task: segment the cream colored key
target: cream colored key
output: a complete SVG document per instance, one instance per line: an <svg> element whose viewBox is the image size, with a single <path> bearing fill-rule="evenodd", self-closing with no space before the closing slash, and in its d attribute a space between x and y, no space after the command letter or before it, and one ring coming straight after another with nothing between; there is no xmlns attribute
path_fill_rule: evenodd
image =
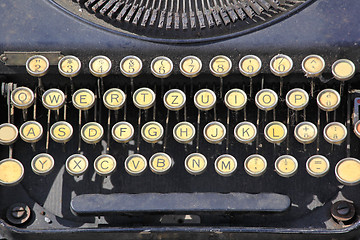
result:
<svg viewBox="0 0 360 240"><path fill-rule="evenodd" d="M360 162L358 159L354 158L344 158L337 163L335 169L335 174L338 181L343 184L351 186L356 185L360 183Z"/></svg>
<svg viewBox="0 0 360 240"><path fill-rule="evenodd" d="M262 110L267 111L274 109L278 103L278 95L273 90L269 89L263 89L258 92L257 93L255 97L255 102L258 108Z"/></svg>
<svg viewBox="0 0 360 240"><path fill-rule="evenodd" d="M133 138L134 134L134 129L132 125L130 123L126 122L119 122L115 124L112 129L112 136L115 141L121 143L126 143L130 141Z"/></svg>
<svg viewBox="0 0 360 240"><path fill-rule="evenodd" d="M93 107L95 103L95 98L94 94L91 90L87 89L79 89L73 94L72 99L72 100L74 107L80 110L87 110Z"/></svg>
<svg viewBox="0 0 360 240"><path fill-rule="evenodd" d="M332 122L328 124L327 124L324 129L323 132L324 137L326 141L332 144L340 145L346 138L347 134L347 130L345 126L341 123L337 122Z"/></svg>
<svg viewBox="0 0 360 240"><path fill-rule="evenodd" d="M360 120L356 122L354 126L354 132L357 137L360 138ZM1 125L0 127L0 132L1 130Z"/></svg>
<svg viewBox="0 0 360 240"><path fill-rule="evenodd" d="M237 124L234 130L234 135L237 141L238 141L241 143L250 143L255 140L257 134L257 130L255 125L250 122L248 122L244 121Z"/></svg>
<svg viewBox="0 0 360 240"><path fill-rule="evenodd" d="M244 108L247 102L247 96L245 92L243 90L239 89L230 89L225 95L224 100L225 104L229 109L234 111L238 111Z"/></svg>
<svg viewBox="0 0 360 240"><path fill-rule="evenodd" d="M7 186L13 186L17 184L23 179L24 175L24 168L21 162L15 159L11 158L7 158L0 161L0 185Z"/></svg>
<svg viewBox="0 0 360 240"><path fill-rule="evenodd" d="M167 91L164 96L163 101L166 108L173 111L177 111L181 109L185 106L186 100L186 96L184 92L178 89L172 89L168 91Z"/></svg>
<svg viewBox="0 0 360 240"><path fill-rule="evenodd" d="M297 125L294 130L294 135L297 141L304 144L309 144L313 142L317 137L318 131L317 133L317 128L313 123L304 121L306 122L302 122Z"/></svg>
<svg viewBox="0 0 360 240"><path fill-rule="evenodd" d="M50 110L57 110L61 108L64 105L65 101L65 96L63 92L61 90L53 88L53 89L46 90L42 97L42 102L45 108L49 109Z"/></svg>
<svg viewBox="0 0 360 240"><path fill-rule="evenodd" d="M231 71L232 67L232 63L230 59L226 56L222 55L217 55L219 56L216 56L210 61L209 68L212 74L217 77L224 77L228 75Z"/></svg>
<svg viewBox="0 0 360 240"><path fill-rule="evenodd" d="M253 154L246 158L244 162L244 168L247 174L251 175L249 176L257 177L263 175L265 172L267 167L267 163L266 159L262 156L258 154Z"/></svg>
<svg viewBox="0 0 360 240"><path fill-rule="evenodd" d="M72 154L66 161L65 166L68 173L73 176L80 176L84 174L88 167L88 162L87 158L83 155L79 154Z"/></svg>
<svg viewBox="0 0 360 240"><path fill-rule="evenodd" d="M261 59L254 55L246 55L240 60L239 65L239 69L241 73L245 76L249 77L253 77L259 74L261 70L262 64Z"/></svg>
<svg viewBox="0 0 360 240"><path fill-rule="evenodd" d="M158 174L164 174L170 171L170 170L174 164L174 162L173 160L168 154L164 153L156 153L150 158L149 163L149 165L152 172Z"/></svg>
<svg viewBox="0 0 360 240"><path fill-rule="evenodd" d="M139 88L141 89L137 89L133 95L133 101L135 106L140 109L147 109L151 108L154 105L156 97L155 93L152 90L148 88Z"/></svg>
<svg viewBox="0 0 360 240"><path fill-rule="evenodd" d="M317 96L317 104L319 108L325 111L332 111L336 109L340 104L340 95L336 90L332 89L323 89Z"/></svg>
<svg viewBox="0 0 360 240"><path fill-rule="evenodd" d="M201 71L202 67L202 63L200 59L198 57L194 56L187 56L182 59L180 63L180 70L183 75L190 78L193 78L199 75Z"/></svg>
<svg viewBox="0 0 360 240"><path fill-rule="evenodd" d="M26 69L28 73L32 76L37 77L41 77L45 75L48 71L49 67L49 62L47 58L41 55L35 55L31 57L26 61Z"/></svg>
<svg viewBox="0 0 360 240"><path fill-rule="evenodd" d="M355 74L355 67L354 63L350 60L346 59L340 59L333 63L332 68L332 73L335 79L339 80L340 81L346 81L351 79Z"/></svg>
<svg viewBox="0 0 360 240"><path fill-rule="evenodd" d="M293 67L293 63L292 59L288 56L283 54L278 54L271 59L270 64L270 69L273 74L277 76L282 77L287 76L291 71Z"/></svg>
<svg viewBox="0 0 360 240"><path fill-rule="evenodd" d="M309 174L314 177L321 177L327 174L330 168L330 166L329 162L327 158L321 155L314 155L309 158L306 163L306 169Z"/></svg>
<svg viewBox="0 0 360 240"><path fill-rule="evenodd" d="M196 131L194 125L189 122L184 121L184 122L177 123L173 129L173 135L175 140L180 143L189 143L194 139Z"/></svg>
<svg viewBox="0 0 360 240"><path fill-rule="evenodd" d="M12 91L11 96L11 101L13 105L17 108L22 109L26 109L33 105L34 99L34 94L32 90L26 87L19 87Z"/></svg>
<svg viewBox="0 0 360 240"><path fill-rule="evenodd" d="M115 171L117 163L116 164L116 159L112 156L108 154L104 154L97 157L94 162L94 168L96 173L101 176L108 176L112 174Z"/></svg>
<svg viewBox="0 0 360 240"><path fill-rule="evenodd" d="M271 143L278 144L285 140L285 139L287 136L287 130L286 126L282 123L277 121L275 121L268 123L265 127L264 131L264 135L266 140Z"/></svg>
<svg viewBox="0 0 360 240"><path fill-rule="evenodd" d="M33 143L38 142L41 138L43 134L43 128L41 124L35 121L28 121L24 123L23 123L20 128L20 136L24 142Z"/></svg>
<svg viewBox="0 0 360 240"><path fill-rule="evenodd" d="M18 130L16 126L12 124L8 123L4 123L0 125L0 144L5 145L10 145L17 141L18 135Z"/></svg>
<svg viewBox="0 0 360 240"><path fill-rule="evenodd" d="M89 69L92 75L93 75L96 77L104 77L110 74L111 69L112 65L111 61L108 57L104 56L96 56L91 59L89 63Z"/></svg>
<svg viewBox="0 0 360 240"><path fill-rule="evenodd" d="M304 72L306 77L310 77L312 78L317 77L321 75L325 67L325 62L323 58L321 56L317 55L309 55L303 59L302 64L302 69Z"/></svg>
<svg viewBox="0 0 360 240"><path fill-rule="evenodd" d="M130 55L123 58L120 63L120 69L123 75L127 77L135 77L139 75L141 73L143 65L141 59L135 56Z"/></svg>
<svg viewBox="0 0 360 240"><path fill-rule="evenodd" d="M216 103L216 96L215 94L212 90L208 89L202 89L198 91L197 91L195 95L194 96L194 103L196 107L200 110L205 111L212 109L215 105Z"/></svg>
<svg viewBox="0 0 360 240"><path fill-rule="evenodd" d="M59 61L58 65L58 69L61 75L62 75L69 78L77 76L80 72L81 68L81 62L78 58L74 56L68 55L69 56L65 56Z"/></svg>
<svg viewBox="0 0 360 240"><path fill-rule="evenodd" d="M298 167L298 163L296 159L292 156L288 155L282 155L284 156L280 156L275 162L275 169L278 174L283 177L290 177L294 175L297 171Z"/></svg>
<svg viewBox="0 0 360 240"><path fill-rule="evenodd" d="M72 125L67 122L63 121L60 121L53 124L50 129L50 135L52 139L56 142L60 143L64 143L68 142L71 138L73 134L73 129Z"/></svg>
<svg viewBox="0 0 360 240"><path fill-rule="evenodd" d="M185 168L187 172L193 175L199 175L203 173L206 169L207 165L207 160L205 156L199 153L193 153L189 155L188 155L185 160Z"/></svg>
<svg viewBox="0 0 360 240"><path fill-rule="evenodd" d="M138 176L140 175L146 170L147 166L147 161L145 157L139 154L133 154L129 156L128 156L125 161L125 169L127 173L133 176Z"/></svg>
<svg viewBox="0 0 360 240"><path fill-rule="evenodd" d="M103 98L103 102L106 107L111 110L117 110L121 109L124 105L126 100L126 96L124 92L120 89L116 88L111 88L104 93Z"/></svg>
<svg viewBox="0 0 360 240"><path fill-rule="evenodd" d="M308 93L304 90L299 88L296 88L289 91L286 96L286 105L291 109L296 111L303 110L308 105L309 101L309 97Z"/></svg>
<svg viewBox="0 0 360 240"><path fill-rule="evenodd" d="M231 155L227 154L223 154L217 158L214 164L216 172L220 175L225 177L230 176L234 173L237 167L237 162L235 158Z"/></svg>
<svg viewBox="0 0 360 240"><path fill-rule="evenodd" d="M31 167L33 171L35 174L43 176L49 174L53 169L55 162L53 158L50 154L44 153L40 153L33 157L32 161L31 162Z"/></svg>
<svg viewBox="0 0 360 240"><path fill-rule="evenodd" d="M203 133L206 141L207 141L214 144L219 143L223 141L226 135L226 130L225 126L221 123L216 121L215 121L208 123L204 128Z"/></svg>
<svg viewBox="0 0 360 240"><path fill-rule="evenodd" d="M152 73L155 77L162 78L166 78L171 75L171 74L173 70L173 62L167 57L163 56L159 56L152 60L151 65L151 69Z"/></svg>
<svg viewBox="0 0 360 240"><path fill-rule="evenodd" d="M163 138L163 135L164 131L162 125L159 123L154 121L150 121L143 125L143 126L141 129L141 133L143 140L149 143L155 143L159 141Z"/></svg>
<svg viewBox="0 0 360 240"><path fill-rule="evenodd" d="M82 127L81 132L81 137L83 140L85 142L89 144L95 144L99 142L103 137L103 132L104 134L103 128L99 123L95 122L88 122Z"/></svg>

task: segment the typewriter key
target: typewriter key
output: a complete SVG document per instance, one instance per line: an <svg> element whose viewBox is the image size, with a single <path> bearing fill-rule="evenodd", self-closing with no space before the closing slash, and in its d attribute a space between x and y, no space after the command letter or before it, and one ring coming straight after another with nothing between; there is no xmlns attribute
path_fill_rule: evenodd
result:
<svg viewBox="0 0 360 240"><path fill-rule="evenodd" d="M202 67L202 63L200 59L198 57L194 56L187 56L182 59L180 63L180 70L183 75L187 77L192 78L197 76L200 74Z"/></svg>
<svg viewBox="0 0 360 240"><path fill-rule="evenodd" d="M35 121L28 121L24 123L23 123L20 128L20 137L21 137L23 141L30 143L34 143L40 140L43 134L43 128L41 124Z"/></svg>
<svg viewBox="0 0 360 240"><path fill-rule="evenodd" d="M106 154L104 154L97 157L94 162L94 168L97 174L101 176L108 176L112 174L115 171L116 167L116 160L113 156Z"/></svg>
<svg viewBox="0 0 360 240"><path fill-rule="evenodd" d="M61 90L57 89L49 89L43 94L42 98L42 102L45 108L49 109L50 110L57 110L61 108L64 105L65 101L65 96L63 92Z"/></svg>
<svg viewBox="0 0 360 240"><path fill-rule="evenodd" d="M207 160L205 156L199 153L193 153L189 155L188 155L185 160L185 168L187 172L193 175L198 175L202 174L205 170L207 166Z"/></svg>
<svg viewBox="0 0 360 240"><path fill-rule="evenodd" d="M341 123L337 122L332 122L328 124L327 124L324 129L323 134L326 141L332 144L340 145L345 139L347 135L347 130L345 126Z"/></svg>
<svg viewBox="0 0 360 240"><path fill-rule="evenodd" d="M32 76L37 77L41 77L45 75L48 71L49 67L49 62L47 58L41 55L37 55L30 57L26 62L26 69L28 73Z"/></svg>
<svg viewBox="0 0 360 240"><path fill-rule="evenodd" d="M332 89L323 89L317 96L317 104L319 108L325 111L332 111L336 109L340 104L340 95L336 90Z"/></svg>
<svg viewBox="0 0 360 240"><path fill-rule="evenodd" d="M130 141L133 138L134 134L134 129L132 125L130 123L126 122L117 122L113 127L111 133L112 131L112 136L115 141L121 143L126 143Z"/></svg>
<svg viewBox="0 0 360 240"><path fill-rule="evenodd" d="M292 156L288 155L284 155L277 158L277 160L275 162L275 169L278 174L283 177L289 177L294 176L298 168L298 163L296 159Z"/></svg>
<svg viewBox="0 0 360 240"><path fill-rule="evenodd" d="M239 65L240 72L245 76L249 77L253 77L260 73L260 72L262 65L261 59L254 55L246 55L240 60Z"/></svg>
<svg viewBox="0 0 360 240"><path fill-rule="evenodd" d="M268 142L276 144L278 144L285 140L285 139L287 136L287 130L286 126L282 123L277 121L275 121L268 123L265 127L264 132L265 138Z"/></svg>
<svg viewBox="0 0 360 240"><path fill-rule="evenodd" d="M309 158L306 163L306 169L309 174L314 177L321 177L325 175L326 175L330 168L330 166L329 162L327 158L321 155L314 155Z"/></svg>
<svg viewBox="0 0 360 240"><path fill-rule="evenodd" d="M256 94L255 98L255 102L258 108L262 110L267 111L271 110L275 108L278 102L278 95L273 90L269 89L262 89Z"/></svg>
<svg viewBox="0 0 360 240"><path fill-rule="evenodd" d="M202 89L198 91L197 91L194 97L194 102L195 106L200 110L205 111L212 109L215 106L216 102L216 96L214 92L212 90L208 89Z"/></svg>
<svg viewBox="0 0 360 240"><path fill-rule="evenodd" d="M87 110L93 107L95 103L95 98L94 94L91 90L87 89L79 89L73 94L72 99L72 100L74 107L80 110Z"/></svg>
<svg viewBox="0 0 360 240"><path fill-rule="evenodd" d="M151 69L152 73L155 77L162 78L166 78L171 75L171 74L173 70L173 62L168 58L164 56L159 56L152 60L151 65Z"/></svg>
<svg viewBox="0 0 360 240"><path fill-rule="evenodd" d="M63 121L60 121L53 124L50 129L50 135L52 139L56 142L60 143L64 143L68 142L71 138L73 134L73 129L72 125L67 122Z"/></svg>
<svg viewBox="0 0 360 240"><path fill-rule="evenodd" d="M277 76L282 77L287 76L291 71L293 67L293 63L292 59L288 56L283 54L278 54L271 59L270 64L270 69L273 74Z"/></svg>
<svg viewBox="0 0 360 240"><path fill-rule="evenodd" d="M239 122L241 123L237 124L234 130L234 135L237 141L238 141L241 143L251 143L256 138L257 132L256 126L250 122L243 121L245 122Z"/></svg>
<svg viewBox="0 0 360 240"><path fill-rule="evenodd" d="M237 167L237 162L235 158L231 155L227 154L223 154L216 159L215 164L214 162L216 172L220 175L225 177L230 176L234 173Z"/></svg>
<svg viewBox="0 0 360 240"><path fill-rule="evenodd" d="M110 73L112 65L111 61L108 57L104 56L96 56L92 58L89 63L89 69L92 75L93 75L96 77L104 77L108 75Z"/></svg>
<svg viewBox="0 0 360 240"><path fill-rule="evenodd" d="M45 153L40 153L42 154L38 154L32 159L31 164L32 169L35 174L40 175L45 175L49 174L52 170L54 166L54 161L53 157L49 154Z"/></svg>
<svg viewBox="0 0 360 240"><path fill-rule="evenodd" d="M178 89L172 89L168 91L165 94L163 99L165 107L170 110L175 111L177 111L183 108L186 102L186 96L184 92Z"/></svg>
<svg viewBox="0 0 360 240"><path fill-rule="evenodd" d="M122 108L126 100L126 96L124 92L120 89L116 88L112 88L108 90L107 90L103 96L103 100L104 104L108 109L113 110L117 110Z"/></svg>
<svg viewBox="0 0 360 240"><path fill-rule="evenodd" d="M142 137L146 142L151 143L155 143L159 141L163 138L163 133L164 131L162 126L160 123L153 121L145 123L141 129L141 133Z"/></svg>
<svg viewBox="0 0 360 240"><path fill-rule="evenodd" d="M244 108L247 102L247 96L245 92L243 90L239 89L230 89L225 95L224 101L226 106L231 110L236 111L240 110Z"/></svg>
<svg viewBox="0 0 360 240"><path fill-rule="evenodd" d="M21 162L15 159L9 158L0 161L0 185L7 186L13 186L17 184L23 179L24 173L24 168Z"/></svg>
<svg viewBox="0 0 360 240"><path fill-rule="evenodd" d="M175 140L180 143L189 143L194 139L196 130L195 131L195 127L190 123L185 121L177 124L175 126L173 130L173 135Z"/></svg>
<svg viewBox="0 0 360 240"><path fill-rule="evenodd" d="M356 122L354 126L354 132L356 136L360 138L360 120ZM1 131L1 125L0 127L0 133Z"/></svg>
<svg viewBox="0 0 360 240"><path fill-rule="evenodd" d="M306 57L305 57L302 62L302 69L305 73L306 78L307 77L311 77L312 78L317 77L321 75L325 67L325 62L323 58L321 56L317 55L310 55Z"/></svg>
<svg viewBox="0 0 360 240"><path fill-rule="evenodd" d="M30 107L34 102L34 94L32 90L26 87L19 87L12 91L11 96L11 101L14 106L19 109L26 109Z"/></svg>
<svg viewBox="0 0 360 240"><path fill-rule="evenodd" d="M143 65L142 66L142 62L139 57L133 56L127 56L123 58L120 63L120 69L123 75L127 77L135 77L139 75L141 73Z"/></svg>
<svg viewBox="0 0 360 240"><path fill-rule="evenodd" d="M4 123L0 125L0 144L5 145L10 145L14 143L17 140L18 136L18 130L16 126L12 124L8 123Z"/></svg>
<svg viewBox="0 0 360 240"><path fill-rule="evenodd" d="M232 64L231 60L227 57L223 55L218 55L220 56L215 56L210 62L209 67L212 74L217 77L223 77L227 76L230 72L232 68Z"/></svg>
<svg viewBox="0 0 360 240"><path fill-rule="evenodd" d="M88 162L87 158L83 155L79 154L72 154L66 161L65 166L68 173L73 176L80 176L84 174L88 167Z"/></svg>
<svg viewBox="0 0 360 240"><path fill-rule="evenodd" d="M155 93L152 90L148 88L139 88L141 89L137 89L133 95L133 101L135 106L140 109L147 109L151 108L154 105L156 97Z"/></svg>
<svg viewBox="0 0 360 240"><path fill-rule="evenodd" d="M82 127L81 132L81 137L83 140L85 142L89 144L95 144L102 140L103 134L103 128L99 123L95 122L88 122Z"/></svg>
<svg viewBox="0 0 360 240"><path fill-rule="evenodd" d="M149 163L149 165L152 172L158 174L164 174L168 172L172 167L174 165L174 161L173 160L168 154L164 153L156 153L150 158Z"/></svg>
<svg viewBox="0 0 360 240"><path fill-rule="evenodd" d="M125 169L127 173L133 176L137 176L142 174L146 169L147 165L147 161L145 157L139 154L133 154L129 156L128 156L125 161Z"/></svg>
<svg viewBox="0 0 360 240"><path fill-rule="evenodd" d="M360 162L358 159L354 158L344 158L338 162L335 168L335 174L338 181L343 184L346 185L352 186L357 184L360 183Z"/></svg>
<svg viewBox="0 0 360 240"><path fill-rule="evenodd" d="M62 75L69 78L77 76L80 72L81 66L81 62L78 58L74 56L68 55L69 56L65 56L59 61L58 65L58 69L61 75Z"/></svg>
<svg viewBox="0 0 360 240"><path fill-rule="evenodd" d="M226 130L225 126L221 123L216 121L215 121L208 123L204 128L204 129L203 133L206 140L207 141L214 144L219 143L225 138L226 134Z"/></svg>
<svg viewBox="0 0 360 240"><path fill-rule="evenodd" d="M297 141L304 144L309 144L313 142L316 138L318 133L317 130L317 128L313 123L309 122L301 122L295 127L294 131L294 135Z"/></svg>
<svg viewBox="0 0 360 240"><path fill-rule="evenodd" d="M253 154L246 158L244 162L244 168L247 174L251 175L249 176L257 177L263 175L265 172L267 167L267 163L266 159L262 156L258 154Z"/></svg>
<svg viewBox="0 0 360 240"><path fill-rule="evenodd" d="M347 59L340 59L333 63L332 68L332 73L335 79L339 80L340 81L344 81L349 80L354 76L355 72L355 66L353 62Z"/></svg>
<svg viewBox="0 0 360 240"><path fill-rule="evenodd" d="M308 105L309 101L309 97L308 93L304 90L299 88L296 88L289 91L286 96L286 105L291 109L297 111L302 110Z"/></svg>

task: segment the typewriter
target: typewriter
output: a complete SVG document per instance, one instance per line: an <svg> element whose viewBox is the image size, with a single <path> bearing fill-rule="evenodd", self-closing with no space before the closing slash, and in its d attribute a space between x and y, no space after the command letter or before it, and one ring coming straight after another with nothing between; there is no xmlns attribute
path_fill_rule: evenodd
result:
<svg viewBox="0 0 360 240"><path fill-rule="evenodd" d="M0 4L0 112L0 239L241 239L357 239L359 235L360 193L358 184L360 180L360 85L359 80L360 58L359 5L357 0L336 1L326 0L14 0L3 0Z"/></svg>

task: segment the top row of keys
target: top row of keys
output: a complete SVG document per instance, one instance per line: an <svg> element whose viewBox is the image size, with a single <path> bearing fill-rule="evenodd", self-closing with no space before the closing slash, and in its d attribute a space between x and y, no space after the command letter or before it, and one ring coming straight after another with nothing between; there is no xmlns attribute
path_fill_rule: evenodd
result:
<svg viewBox="0 0 360 240"><path fill-rule="evenodd" d="M310 55L302 60L302 69L307 77L316 77L321 75L325 67L325 61L320 55ZM270 69L273 74L280 77L286 76L293 70L293 61L289 56L282 54L278 54L271 59L270 64ZM341 81L345 81L351 79L355 73L355 66L353 62L347 59L339 59L332 64L332 71L334 78ZM261 59L254 55L245 55L239 62L239 67L240 71L244 76L253 77L260 73L262 65ZM166 78L171 75L174 66L172 60L164 56L160 56L153 59L151 63L151 70L154 76L161 78ZM232 61L227 56L219 55L210 60L209 67L212 74L217 77L224 77L228 75L232 68ZM77 57L68 55L63 57L58 64L59 72L66 77L74 77L79 74L81 67L81 62ZM26 68L29 74L33 76L40 77L45 75L49 68L49 62L44 56L36 55L29 58L26 63ZM123 75L130 77L136 77L141 73L143 65L141 59L135 56L127 56L120 61L120 69ZM196 77L200 74L202 67L202 62L197 56L187 56L180 61L180 70L183 75L190 78ZM97 77L104 77L108 75L112 67L112 62L107 56L96 56L90 60L89 65L90 72Z"/></svg>

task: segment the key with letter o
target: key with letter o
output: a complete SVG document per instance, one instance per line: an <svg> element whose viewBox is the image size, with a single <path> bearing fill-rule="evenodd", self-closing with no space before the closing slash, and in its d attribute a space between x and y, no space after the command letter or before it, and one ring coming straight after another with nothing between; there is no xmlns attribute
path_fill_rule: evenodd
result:
<svg viewBox="0 0 360 240"><path fill-rule="evenodd" d="M256 94L255 98L255 102L258 108L262 110L267 111L271 110L275 108L278 102L278 95L273 90L269 89L262 89Z"/></svg>

